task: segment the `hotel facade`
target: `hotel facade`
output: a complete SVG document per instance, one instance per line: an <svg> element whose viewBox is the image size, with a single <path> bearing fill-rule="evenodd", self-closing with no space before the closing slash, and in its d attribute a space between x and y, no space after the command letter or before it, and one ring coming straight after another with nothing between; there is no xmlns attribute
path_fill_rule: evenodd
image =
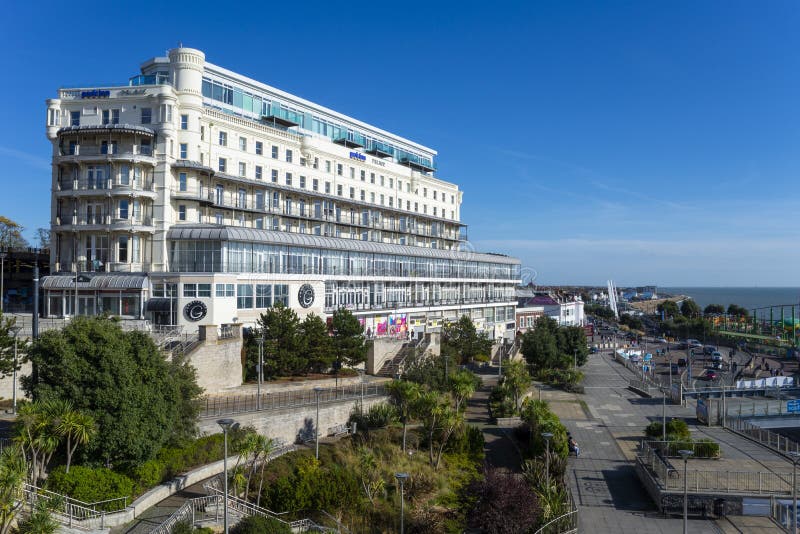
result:
<svg viewBox="0 0 800 534"><path fill-rule="evenodd" d="M504 255L475 253L466 247L466 227L460 221L462 193L456 184L436 178L436 151L210 63L199 49L179 48L143 63L140 73L121 86L63 88L47 104L47 135L53 146L51 222L51 274L43 280L46 316L55 317L106 313L159 325L178 325L189 331L200 325L252 324L265 309L280 301L303 315L312 312L327 318L338 308L348 308L377 336L436 331L446 322L468 314L479 328L495 339L514 331L519 260Z"/></svg>

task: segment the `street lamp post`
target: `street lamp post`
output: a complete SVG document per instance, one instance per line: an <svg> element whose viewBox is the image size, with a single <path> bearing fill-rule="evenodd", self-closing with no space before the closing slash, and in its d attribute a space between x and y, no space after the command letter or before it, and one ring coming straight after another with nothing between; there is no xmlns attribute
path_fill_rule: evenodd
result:
<svg viewBox="0 0 800 534"><path fill-rule="evenodd" d="M549 473L549 446L550 440L553 436L553 433L548 432L544 432L540 435L545 439L546 447L545 463L546 469L546 482L549 489L550 484Z"/></svg>
<svg viewBox="0 0 800 534"><path fill-rule="evenodd" d="M667 441L666 436L666 393L663 393L662 400L662 441L665 442Z"/></svg>
<svg viewBox="0 0 800 534"><path fill-rule="evenodd" d="M318 461L319 457L319 421L320 399L320 395L322 388L318 386L313 388L316 395L316 410L315 433L315 457Z"/></svg>
<svg viewBox="0 0 800 534"><path fill-rule="evenodd" d="M796 479L797 464L800 462L800 452L793 451L788 453L791 458L793 464L792 485L792 498L793 502L792 519L793 532L797 532L797 515L798 511L797 502Z"/></svg>
<svg viewBox="0 0 800 534"><path fill-rule="evenodd" d="M684 462L684 488L683 511L683 534L688 534L688 482L687 478L688 462L688 458L693 455L693 451L687 450L680 450L678 451Z"/></svg>
<svg viewBox="0 0 800 534"><path fill-rule="evenodd" d="M228 534L228 482L227 459L228 454L227 443L227 434L236 422L232 419L226 418L217 420L217 424L222 428L224 436L224 455L223 459L224 475L224 509L223 514L224 534Z"/></svg>
<svg viewBox="0 0 800 534"><path fill-rule="evenodd" d="M17 379L18 355L18 335L22 328L21 326L17 326L15 325L10 328L14 336L14 353L12 381L12 412L15 416L17 412L17 391L16 387Z"/></svg>
<svg viewBox="0 0 800 534"><path fill-rule="evenodd" d="M4 312L4 261L6 257L6 252L0 252L0 313Z"/></svg>
<svg viewBox="0 0 800 534"><path fill-rule="evenodd" d="M408 474L404 472L394 474L400 485L401 508L400 525L400 534L404 534L404 481L408 478Z"/></svg>
<svg viewBox="0 0 800 534"><path fill-rule="evenodd" d="M574 349L574 368L577 369L577 349Z"/></svg>
<svg viewBox="0 0 800 534"><path fill-rule="evenodd" d="M263 375L263 346L265 341L264 339L263 330L261 336L257 340L259 348L259 361L257 371L257 409L261 411L261 395Z"/></svg>
<svg viewBox="0 0 800 534"><path fill-rule="evenodd" d="M358 369L360 380L360 398L359 409L363 415L364 386L365 374L365 369Z"/></svg>

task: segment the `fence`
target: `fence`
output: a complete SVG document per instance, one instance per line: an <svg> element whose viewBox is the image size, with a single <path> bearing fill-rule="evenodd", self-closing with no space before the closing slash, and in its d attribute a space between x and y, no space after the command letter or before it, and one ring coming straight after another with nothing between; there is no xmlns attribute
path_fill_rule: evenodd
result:
<svg viewBox="0 0 800 534"><path fill-rule="evenodd" d="M761 428L745 420L741 419L729 418L725 423L725 427L750 438L759 443L782 453L800 453L800 444L770 430Z"/></svg>
<svg viewBox="0 0 800 534"><path fill-rule="evenodd" d="M86 503L57 493L42 489L26 483L23 488L24 499L26 503L32 507L39 500L46 500L53 507L55 518L60 523L73 527L73 522L84 522L99 519L100 529L104 528L103 522L106 514L122 510L127 507L128 496L91 503Z"/></svg>
<svg viewBox="0 0 800 534"><path fill-rule="evenodd" d="M787 476L769 472L724 471L720 470L700 470L689 467L684 481L683 476L683 465L679 469L666 461L658 451L647 442L643 442L637 460L646 466L655 476L655 481L664 491L683 491L685 483L688 492L696 493L707 492L737 494L786 496L791 494L791 473Z"/></svg>
<svg viewBox="0 0 800 534"><path fill-rule="evenodd" d="M534 534L574 534L578 532L578 511L570 489L567 485L566 489L567 497L566 505L571 510L551 520L538 529Z"/></svg>
<svg viewBox="0 0 800 534"><path fill-rule="evenodd" d="M317 390L309 389L281 392L274 392L258 394L225 396L219 397L207 397L199 401L201 418L261 411L269 411L306 406L316 405L318 395L320 404L328 404L358 400L362 398L384 396L388 394L385 385L356 384L335 388L328 388Z"/></svg>

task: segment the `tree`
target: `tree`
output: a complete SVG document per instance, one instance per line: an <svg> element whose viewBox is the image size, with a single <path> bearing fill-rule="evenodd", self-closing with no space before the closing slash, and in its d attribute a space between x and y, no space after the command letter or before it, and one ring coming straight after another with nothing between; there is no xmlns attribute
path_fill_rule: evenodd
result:
<svg viewBox="0 0 800 534"><path fill-rule="evenodd" d="M477 501L468 513L468 521L470 526L475 527L488 534L514 534L520 532L532 532L537 523L541 512L538 497L527 482L522 478L512 473L506 473L499 469L493 468L487 468L483 477L476 480L470 485L469 494L476 497Z"/></svg>
<svg viewBox="0 0 800 534"><path fill-rule="evenodd" d="M375 504L375 497L385 490L385 481L381 475L376 457L370 449L362 446L357 451L359 460L360 476L361 485L367 498L374 507Z"/></svg>
<svg viewBox="0 0 800 534"><path fill-rule="evenodd" d="M300 322L298 316L293 310L278 303L261 315L258 321L260 330L253 334L259 336L263 334L265 340L264 349L264 374L271 377L283 375L303 374L306 372L308 360L302 352L302 345L300 337Z"/></svg>
<svg viewBox="0 0 800 534"><path fill-rule="evenodd" d="M428 443L430 464L435 470L439 467L442 454L451 436L463 423L463 415L455 410L447 396L435 391L429 391L421 394L416 401L416 412L422 420Z"/></svg>
<svg viewBox="0 0 800 534"><path fill-rule="evenodd" d="M686 298L688 299L683 300L680 307L680 311L682 315L688 318L700 316L700 310L699 306L694 300Z"/></svg>
<svg viewBox="0 0 800 534"><path fill-rule="evenodd" d="M674 301L670 300L665 300L657 306L658 311L663 313L665 317L672 317L676 316L680 313L679 309L677 305Z"/></svg>
<svg viewBox="0 0 800 534"><path fill-rule="evenodd" d="M557 343L559 350L569 363L568 366L572 365L573 361L577 358L577 366L583 366L587 361L589 352L588 345L584 329L577 326L562 326L558 328Z"/></svg>
<svg viewBox="0 0 800 534"><path fill-rule="evenodd" d="M41 249L49 249L51 240L51 233L50 229L46 228L37 228L36 233L36 246Z"/></svg>
<svg viewBox="0 0 800 534"><path fill-rule="evenodd" d="M13 374L14 369L18 371L25 360L25 354L28 348L28 342L23 338L16 338L17 350L17 356L16 363L14 353L15 341L14 330L16 327L16 318L4 316L0 311L0 379L5 378Z"/></svg>
<svg viewBox="0 0 800 534"><path fill-rule="evenodd" d="M728 315L736 316L746 318L749 316L749 311L745 308L735 304L729 304L727 311Z"/></svg>
<svg viewBox="0 0 800 534"><path fill-rule="evenodd" d="M363 327L357 318L347 309L341 308L334 312L332 317L333 345L335 353L336 371L344 364L351 367L356 366L366 361L367 353L367 348L363 332Z"/></svg>
<svg viewBox="0 0 800 534"><path fill-rule="evenodd" d="M30 357L36 371L35 377L22 377L23 388L34 401L69 401L75 409L91 415L97 423L97 434L86 446L87 458L94 461L111 462L141 462L152 458L159 449L167 445L179 445L195 435L198 410L196 399L202 390L196 385L196 371L181 359L166 360L147 333L123 331L115 321L101 317L78 317L62 330L45 331L31 346Z"/></svg>
<svg viewBox="0 0 800 534"><path fill-rule="evenodd" d="M449 378L449 389L454 398L456 411L460 413L465 406L461 405L472 396L479 386L481 382L479 378L473 373L466 369L461 369L451 374Z"/></svg>
<svg viewBox="0 0 800 534"><path fill-rule="evenodd" d="M35 486L45 474L47 464L59 445L61 439L57 427L62 417L71 407L68 402L58 399L49 399L45 401L37 400L30 402L22 402L18 410L18 416L15 425L15 442L20 446L30 463L30 480Z"/></svg>
<svg viewBox="0 0 800 534"><path fill-rule="evenodd" d="M25 248L29 245L22 235L23 227L14 221L4 216L0 215L0 249L15 248Z"/></svg>
<svg viewBox="0 0 800 534"><path fill-rule="evenodd" d="M531 378L524 363L519 360L512 360L503 368L503 384L511 393L514 399L514 405L515 409L519 409L519 397L530 388L531 382Z"/></svg>
<svg viewBox="0 0 800 534"><path fill-rule="evenodd" d="M19 522L15 530L15 534L53 534L58 531L60 525L55 520L52 515L50 507L51 504L47 499L41 498L36 500L32 510L27 518Z"/></svg>
<svg viewBox="0 0 800 534"><path fill-rule="evenodd" d="M4 447L0 453L0 534L8 534L17 515L25 502L23 498L23 489L26 481L27 467L23 453L18 446Z"/></svg>
<svg viewBox="0 0 800 534"><path fill-rule="evenodd" d="M403 428L402 451L406 451L407 424L414 416L418 400L422 393L420 386L417 383L404 380L394 380L387 386L392 400L397 409Z"/></svg>
<svg viewBox="0 0 800 534"><path fill-rule="evenodd" d="M457 354L462 363L469 363L477 360L482 361L487 361L491 351L492 342L488 338L486 333L478 333L475 326L470 317L464 315L459 320L454 323L448 323L444 325L441 342L442 356L448 356L450 352Z"/></svg>
<svg viewBox="0 0 800 534"><path fill-rule="evenodd" d="M302 349L306 356L309 368L314 372L320 373L329 369L332 365L336 358L333 348L333 341L328 331L327 325L318 315L311 313L300 323L298 331L301 339Z"/></svg>
<svg viewBox="0 0 800 534"><path fill-rule="evenodd" d="M709 304L704 308L703 313L704 315L721 314L725 314L725 307L720 304Z"/></svg>
<svg viewBox="0 0 800 534"><path fill-rule="evenodd" d="M74 454L78 446L88 444L95 435L97 430L94 418L90 414L72 409L71 403L68 409L61 415L56 425L56 432L61 436L66 437L66 461L65 472L69 473L71 463Z"/></svg>
<svg viewBox="0 0 800 534"><path fill-rule="evenodd" d="M546 316L537 318L534 329L524 332L521 345L521 351L526 360L535 371L552 368L560 368L564 366L559 352L557 334L558 325L554 320Z"/></svg>

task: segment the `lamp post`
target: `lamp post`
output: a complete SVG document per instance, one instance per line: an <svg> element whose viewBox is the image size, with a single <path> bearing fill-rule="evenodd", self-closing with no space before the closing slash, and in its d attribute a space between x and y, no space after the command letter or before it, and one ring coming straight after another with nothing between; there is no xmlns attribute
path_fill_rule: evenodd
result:
<svg viewBox="0 0 800 534"><path fill-rule="evenodd" d="M666 393L663 393L662 398L662 441L665 442L667 441L666 436Z"/></svg>
<svg viewBox="0 0 800 534"><path fill-rule="evenodd" d="M788 454L791 458L793 464L792 485L792 498L793 502L792 519L793 532L797 532L797 515L798 511L797 504L796 477L797 465L800 460L800 453L795 451L788 452Z"/></svg>
<svg viewBox="0 0 800 534"><path fill-rule="evenodd" d="M408 474L404 472L394 474L400 485L401 508L400 525L400 534L404 534L404 481L408 478Z"/></svg>
<svg viewBox="0 0 800 534"><path fill-rule="evenodd" d="M0 313L4 312L4 261L7 255L5 252L0 252Z"/></svg>
<svg viewBox="0 0 800 534"><path fill-rule="evenodd" d="M363 407L364 391L365 369L358 369L359 376L360 380L360 398L359 409L363 415Z"/></svg>
<svg viewBox="0 0 800 534"><path fill-rule="evenodd" d="M553 436L553 433L548 432L544 432L540 435L545 439L546 447L546 454L545 458L546 470L546 482L549 489L550 484L549 475L549 446L550 440Z"/></svg>
<svg viewBox="0 0 800 534"><path fill-rule="evenodd" d="M322 388L318 386L314 387L314 391L316 395L316 409L315 432L315 457L318 461L319 457L319 421L320 399L320 395Z"/></svg>
<svg viewBox="0 0 800 534"><path fill-rule="evenodd" d="M683 534L688 534L688 485L687 474L688 458L693 455L693 451L687 450L679 450L678 452L684 461L684 488L683 511Z"/></svg>
<svg viewBox="0 0 800 534"><path fill-rule="evenodd" d="M261 411L261 394L263 374L263 346L265 341L264 336L263 329L261 335L257 340L259 348L259 360L257 368L257 409Z"/></svg>
<svg viewBox="0 0 800 534"><path fill-rule="evenodd" d="M16 384L18 360L18 335L22 328L21 326L17 326L15 325L10 328L14 336L14 353L12 381L12 412L15 416L17 412L17 393Z"/></svg>
<svg viewBox="0 0 800 534"><path fill-rule="evenodd" d="M224 436L224 455L223 459L224 475L224 509L223 514L224 534L228 534L228 482L227 459L228 454L227 445L227 434L236 422L232 419L226 418L217 420L217 424L222 428Z"/></svg>
<svg viewBox="0 0 800 534"><path fill-rule="evenodd" d="M577 369L577 349L574 349L574 368Z"/></svg>

